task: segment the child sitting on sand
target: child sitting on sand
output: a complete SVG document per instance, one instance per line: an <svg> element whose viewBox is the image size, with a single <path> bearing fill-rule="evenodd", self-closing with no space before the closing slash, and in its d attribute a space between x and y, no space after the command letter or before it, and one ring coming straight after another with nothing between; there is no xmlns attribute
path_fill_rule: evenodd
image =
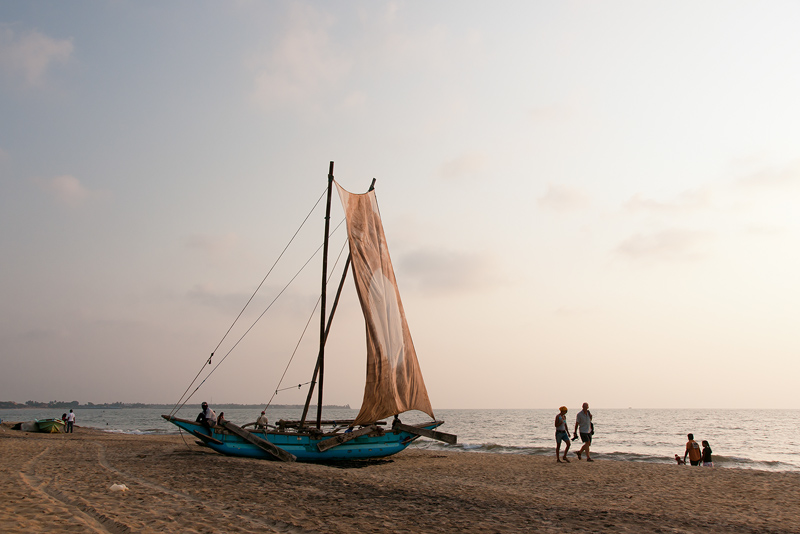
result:
<svg viewBox="0 0 800 534"><path fill-rule="evenodd" d="M685 461L677 454L675 454L675 459L678 465L685 465Z"/></svg>

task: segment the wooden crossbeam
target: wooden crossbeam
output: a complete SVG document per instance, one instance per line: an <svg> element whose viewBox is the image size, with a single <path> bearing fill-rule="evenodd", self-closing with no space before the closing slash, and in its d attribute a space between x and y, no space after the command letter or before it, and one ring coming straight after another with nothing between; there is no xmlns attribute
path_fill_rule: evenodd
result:
<svg viewBox="0 0 800 534"><path fill-rule="evenodd" d="M234 434L260 448L272 456L280 460L287 462L294 462L297 458L290 453L259 437L254 435L250 432L228 421L223 421L221 424L225 429Z"/></svg>
<svg viewBox="0 0 800 534"><path fill-rule="evenodd" d="M378 429L374 424L355 431L340 434L331 438L323 440L317 443L317 447L320 452L323 452L329 449L352 440L356 438L370 433Z"/></svg>
<svg viewBox="0 0 800 534"><path fill-rule="evenodd" d="M427 429L415 426L408 425L397 422L393 424L393 428L413 434L423 436L453 445L457 443L457 436L452 434Z"/></svg>
<svg viewBox="0 0 800 534"><path fill-rule="evenodd" d="M192 434L199 438L199 439L205 443L211 442L217 444L223 444L223 442L212 437L202 433L196 430L191 430Z"/></svg>

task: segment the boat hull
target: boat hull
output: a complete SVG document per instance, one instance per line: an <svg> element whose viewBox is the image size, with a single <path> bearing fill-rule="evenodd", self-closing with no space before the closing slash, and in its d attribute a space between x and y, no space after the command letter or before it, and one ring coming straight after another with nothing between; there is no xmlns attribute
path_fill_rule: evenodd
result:
<svg viewBox="0 0 800 534"><path fill-rule="evenodd" d="M36 426L39 432L50 433L58 433L62 432L65 424L62 420L58 419L48 419L44 420L35 420Z"/></svg>
<svg viewBox="0 0 800 534"><path fill-rule="evenodd" d="M420 436L404 431L394 431L390 429L377 435L364 435L321 452L316 445L333 435L327 435L317 438L301 433L265 431L252 431L253 435L268 441L277 447L295 456L298 461L311 462L340 461L344 460L378 458L387 457L402 451ZM275 457L257 446L219 427L215 427L209 434L209 429L198 423L183 419L162 415L164 419L190 434L207 436L212 439L204 439L204 444L214 450L225 455L273 460ZM441 425L443 421L433 421L418 427L425 429L432 430Z"/></svg>

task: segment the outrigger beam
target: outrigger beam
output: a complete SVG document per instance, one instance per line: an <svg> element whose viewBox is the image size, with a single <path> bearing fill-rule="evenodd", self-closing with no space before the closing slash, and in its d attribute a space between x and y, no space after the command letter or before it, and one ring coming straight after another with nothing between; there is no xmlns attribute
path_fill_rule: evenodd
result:
<svg viewBox="0 0 800 534"><path fill-rule="evenodd" d="M318 442L317 447L320 452L323 452L329 449L352 440L356 438L370 433L379 429L374 425L369 425L371 426L364 427L356 431L341 434L331 438Z"/></svg>
<svg viewBox="0 0 800 534"><path fill-rule="evenodd" d="M398 422L393 424L393 429L404 431L413 434L437 440L453 445L457 444L457 436L455 435L437 431L404 424Z"/></svg>
<svg viewBox="0 0 800 534"><path fill-rule="evenodd" d="M204 443L206 444L210 442L215 444L222 445L223 442L207 435L200 432L196 430L192 430L192 434L198 438Z"/></svg>
<svg viewBox="0 0 800 534"><path fill-rule="evenodd" d="M228 421L223 421L220 425L230 432L260 448L277 459L287 462L292 462L296 461L296 457L290 453L276 446L268 441L258 437L236 425Z"/></svg>

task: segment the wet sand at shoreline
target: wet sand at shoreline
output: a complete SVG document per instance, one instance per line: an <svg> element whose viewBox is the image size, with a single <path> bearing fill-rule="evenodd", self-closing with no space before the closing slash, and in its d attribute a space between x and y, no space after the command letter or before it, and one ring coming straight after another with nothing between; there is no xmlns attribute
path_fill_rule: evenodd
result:
<svg viewBox="0 0 800 534"><path fill-rule="evenodd" d="M141 532L196 533L315 532L338 533L361 532L650 532L677 533L800 532L800 474L611 461L584 462L572 456L569 464L556 464L554 456L541 456L408 450L387 459L338 465L292 464L221 456L187 436L114 434L78 427L73 435L16 432L4 424L0 428L0 533L83 532L112 533ZM115 492L108 488L114 483L127 485L129 491Z"/></svg>

